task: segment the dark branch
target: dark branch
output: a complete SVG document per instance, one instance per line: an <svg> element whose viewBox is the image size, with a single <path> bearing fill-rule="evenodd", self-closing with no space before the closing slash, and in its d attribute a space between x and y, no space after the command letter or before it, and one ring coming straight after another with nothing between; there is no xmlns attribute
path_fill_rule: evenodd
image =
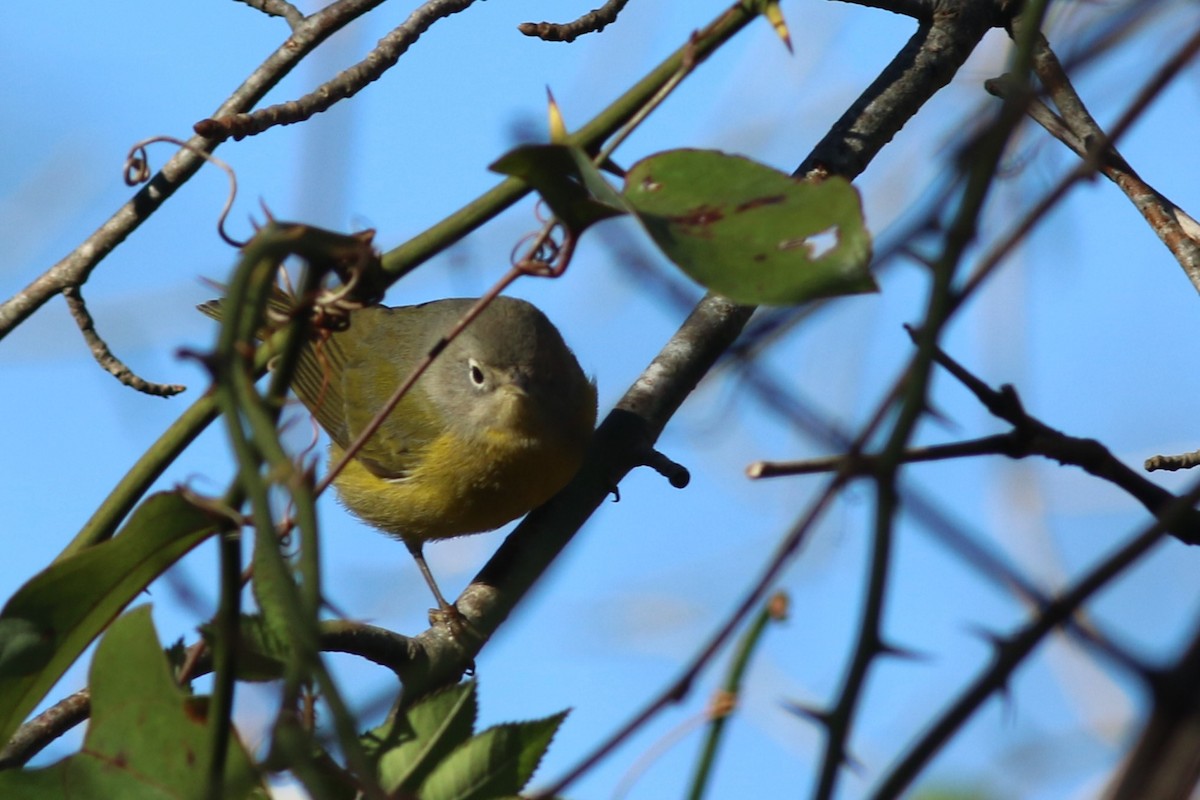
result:
<svg viewBox="0 0 1200 800"><path fill-rule="evenodd" d="M1079 467L1092 475L1111 482L1131 495L1156 517L1161 517L1166 509L1175 507L1179 498L1150 481L1118 460L1109 450L1096 440L1072 437L1048 426L1025 411L1015 389L1008 384L995 391L938 348L934 360L965 386L993 415L1010 423L1027 454L1036 454ZM1188 510L1174 513L1174 524L1168 529L1171 534L1186 544L1200 544L1200 512Z"/></svg>
<svg viewBox="0 0 1200 800"><path fill-rule="evenodd" d="M1169 670L1153 676L1151 685L1153 693L1153 710L1138 740L1109 790L1103 795L1108 800L1173 800L1192 797L1200 780L1200 629L1198 629L1186 651Z"/></svg>
<svg viewBox="0 0 1200 800"><path fill-rule="evenodd" d="M529 22L518 24L518 30L525 35L540 38L546 41L557 42L572 42L581 35L601 31L609 24L615 21L629 0L607 0L604 5L568 23L555 23L547 22L535 23Z"/></svg>
<svg viewBox="0 0 1200 800"><path fill-rule="evenodd" d="M123 384L148 395L163 397L170 397L182 392L187 388L183 385L151 383L134 374L132 370L113 354L111 350L95 329L94 321L87 309L79 287L71 286L64 289L63 293L72 316L80 330L93 356L99 365Z"/></svg>

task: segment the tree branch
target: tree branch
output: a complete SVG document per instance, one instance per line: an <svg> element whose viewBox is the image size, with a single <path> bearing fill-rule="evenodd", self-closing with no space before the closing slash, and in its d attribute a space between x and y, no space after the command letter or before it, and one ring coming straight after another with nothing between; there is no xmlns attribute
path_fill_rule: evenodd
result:
<svg viewBox="0 0 1200 800"><path fill-rule="evenodd" d="M1032 98L1028 105L1028 114L1051 134L1120 188L1175 257L1196 289L1200 292L1200 223L1147 183L1119 153L1108 135L1101 129L1076 92L1064 69L1044 38L1040 37L1035 48L1034 69L1062 116L1058 115L1039 100ZM1200 33L1191 39L1160 67L1157 78L1150 81L1142 93L1148 99L1133 104L1132 110L1140 111L1149 98L1155 96L1165 84L1165 76L1175 76L1195 55L1200 46ZM984 83L990 93L1009 98L1021 90L1002 78Z"/></svg>
<svg viewBox="0 0 1200 800"><path fill-rule="evenodd" d="M884 778L871 797L879 799L900 797L919 772L953 735L993 693L1002 692L1010 683L1010 677L1025 659L1046 636L1077 613L1086 601L1143 556L1162 539L1167 527L1176 522L1181 514L1189 512L1200 498L1200 482L1186 494L1177 499L1153 524L1090 571L1020 630L1003 640L997 639L992 664L972 682L913 745Z"/></svg>
<svg viewBox="0 0 1200 800"><path fill-rule="evenodd" d="M476 0L426 0L400 25L383 38L365 58L299 99L273 105L258 111L220 114L197 122L194 126L196 134L215 141L223 141L229 138L237 140L264 132L272 127L297 123L329 109L333 105L356 94L391 68L416 40L436 22L468 8Z"/></svg>
<svg viewBox="0 0 1200 800"><path fill-rule="evenodd" d="M188 145L171 158L151 180L73 251L0 306L0 340L54 296L70 286L81 286L100 262L146 220L182 185L195 174L204 163L203 153L212 152L218 144L197 136L188 140ZM240 112L251 108L312 50L351 21L378 5L384 0L340 0L307 18L277 50L245 80L216 111L217 116Z"/></svg>
<svg viewBox="0 0 1200 800"><path fill-rule="evenodd" d="M568 23L555 23L547 22L535 23L529 22L518 24L518 30L523 34L552 42L572 42L581 35L600 32L609 24L614 22L629 0L608 0L601 6Z"/></svg>
<svg viewBox="0 0 1200 800"><path fill-rule="evenodd" d="M88 311L80 290L78 286L71 286L62 290L69 310L98 364L107 372L115 377L123 384L136 390L153 396L168 397L178 394L187 388L181 385L152 383L138 376L114 354L95 329L94 321Z"/></svg>
<svg viewBox="0 0 1200 800"><path fill-rule="evenodd" d="M994 391L939 348L933 358L962 384L995 416L1012 424L1017 441L1013 451L1006 454L1013 457L1034 454L1079 467L1090 474L1114 484L1132 496L1156 517L1161 517L1167 508L1173 508L1178 498L1119 461L1106 447L1096 440L1072 437L1048 426L1025 411L1015 389L1007 384ZM1168 532L1185 544L1200 545L1200 511L1177 512Z"/></svg>
<svg viewBox="0 0 1200 800"><path fill-rule="evenodd" d="M1104 796L1105 800L1183 800L1193 796L1200 779L1200 628L1187 648L1171 669L1151 676L1150 684L1153 694L1153 710L1126 762Z"/></svg>

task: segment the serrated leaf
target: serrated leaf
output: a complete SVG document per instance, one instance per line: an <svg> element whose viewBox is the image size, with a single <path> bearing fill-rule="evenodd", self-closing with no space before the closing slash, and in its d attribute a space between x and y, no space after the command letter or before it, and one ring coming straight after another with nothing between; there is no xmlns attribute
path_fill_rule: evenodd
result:
<svg viewBox="0 0 1200 800"><path fill-rule="evenodd" d="M563 712L543 719L497 726L476 735L443 760L422 784L418 794L424 800L491 800L517 794L531 778L567 712Z"/></svg>
<svg viewBox="0 0 1200 800"><path fill-rule="evenodd" d="M871 252L870 236L864 225L858 193L850 183L836 176L819 182L802 181L746 158L707 150L674 150L653 155L635 164L627 174L623 195L646 230L665 255L698 283L735 301L750 304L788 305L828 296L874 291L877 287L868 270Z"/></svg>
<svg viewBox="0 0 1200 800"><path fill-rule="evenodd" d="M475 681L468 681L426 696L400 716L377 729L379 776L381 786L391 794L401 789L412 793L437 765L472 735L478 709Z"/></svg>
<svg viewBox="0 0 1200 800"><path fill-rule="evenodd" d="M81 752L44 769L0 771L0 795L9 800L93 800L97 798L120 798L124 800L202 800L206 792L210 737L202 706L176 686L151 622L149 605L137 608L114 623L98 645L89 675L91 691L91 718ZM246 754L234 737L227 750L225 779L221 796L230 800L260 795L264 790Z"/></svg>
<svg viewBox="0 0 1200 800"><path fill-rule="evenodd" d="M151 581L213 532L216 526L211 516L176 493L159 493L146 498L115 537L52 564L21 587L0 612L0 739L6 742L24 719L90 643Z"/></svg>
<svg viewBox="0 0 1200 800"><path fill-rule="evenodd" d="M591 225L604 219L627 213L623 197L600 174L585 151L578 146L557 144L525 145L508 152L490 166L493 171L522 179L537 191L556 216L576 236Z"/></svg>

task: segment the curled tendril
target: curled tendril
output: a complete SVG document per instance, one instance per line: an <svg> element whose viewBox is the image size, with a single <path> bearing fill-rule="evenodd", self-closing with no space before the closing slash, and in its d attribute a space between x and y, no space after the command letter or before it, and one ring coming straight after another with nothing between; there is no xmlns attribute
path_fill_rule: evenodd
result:
<svg viewBox="0 0 1200 800"><path fill-rule="evenodd" d="M206 160L226 173L230 181L230 190L218 219L217 229L220 237L227 243L239 249L246 245L248 241L239 241L228 235L225 229L225 223L237 194L237 181L235 172L228 164L210 153L195 145L169 136L155 136L136 143L131 147L125 160L124 179L127 185L134 186L148 181L151 176L146 146L162 142L169 143L190 151Z"/></svg>

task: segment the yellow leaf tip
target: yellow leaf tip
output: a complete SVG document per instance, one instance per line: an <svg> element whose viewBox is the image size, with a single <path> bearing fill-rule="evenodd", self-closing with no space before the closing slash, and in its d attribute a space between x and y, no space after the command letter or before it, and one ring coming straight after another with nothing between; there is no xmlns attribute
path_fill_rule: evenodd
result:
<svg viewBox="0 0 1200 800"><path fill-rule="evenodd" d="M561 144L566 143L568 136L567 130L559 107L549 87L547 85L548 111L548 122L550 141L555 144Z"/></svg>
<svg viewBox="0 0 1200 800"><path fill-rule="evenodd" d="M780 7L778 0L765 4L764 15L771 24L778 35L790 53L794 52L788 28Z"/></svg>

